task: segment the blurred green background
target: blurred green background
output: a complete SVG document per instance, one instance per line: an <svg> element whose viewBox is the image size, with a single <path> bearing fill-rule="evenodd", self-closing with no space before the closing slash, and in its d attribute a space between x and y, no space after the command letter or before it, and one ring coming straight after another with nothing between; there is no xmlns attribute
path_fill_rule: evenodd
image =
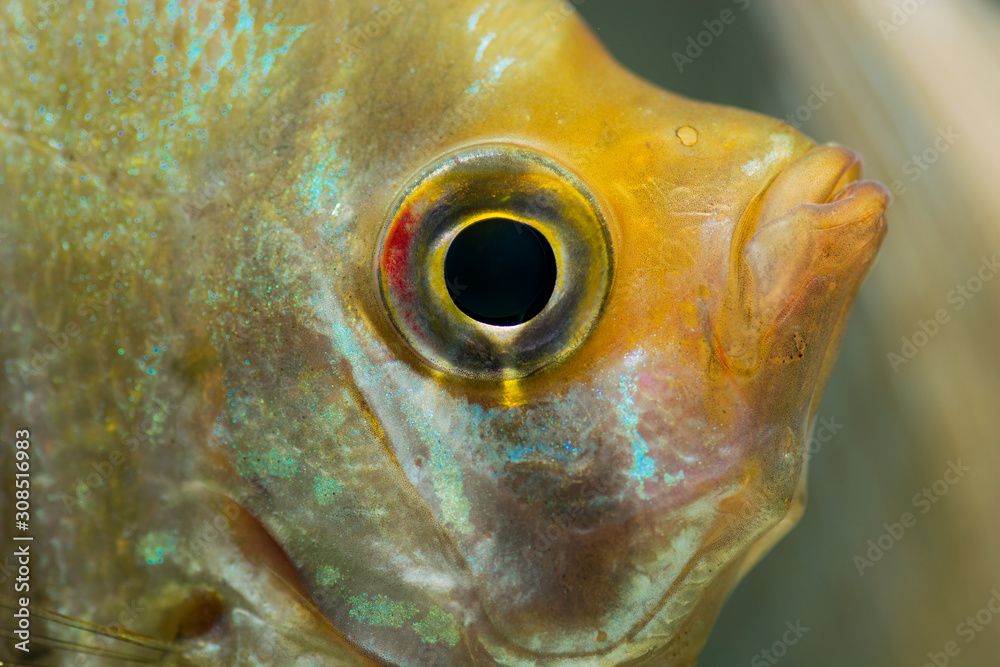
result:
<svg viewBox="0 0 1000 667"><path fill-rule="evenodd" d="M584 0L573 3L615 57L633 72L666 89L696 99L737 106L775 115L783 115L788 111L781 105L776 74L780 52L772 47L758 25L759 15L741 10L747 0L700 0L696 2L664 2L660 0L630 0L626 3L606 0ZM675 52L683 53L687 47L687 38L705 30L702 21L715 19L727 8L738 17L693 63L684 65L680 72L671 55Z"/></svg>

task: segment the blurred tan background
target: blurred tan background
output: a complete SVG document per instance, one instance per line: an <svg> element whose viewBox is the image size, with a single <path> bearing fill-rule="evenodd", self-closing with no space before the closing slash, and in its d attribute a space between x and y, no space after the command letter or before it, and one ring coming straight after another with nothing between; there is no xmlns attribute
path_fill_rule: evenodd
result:
<svg viewBox="0 0 1000 667"><path fill-rule="evenodd" d="M702 0L698 3L586 0L573 3L617 58L634 72L677 93L788 118L819 141L837 141L861 151L869 176L894 186L889 235L856 307L835 373L817 415L827 426L812 443L809 502L802 522L741 584L726 607L698 665L705 667L780 665L874 667L940 665L979 667L1000 665L1000 272L1000 78L1000 1L973 0Z"/></svg>

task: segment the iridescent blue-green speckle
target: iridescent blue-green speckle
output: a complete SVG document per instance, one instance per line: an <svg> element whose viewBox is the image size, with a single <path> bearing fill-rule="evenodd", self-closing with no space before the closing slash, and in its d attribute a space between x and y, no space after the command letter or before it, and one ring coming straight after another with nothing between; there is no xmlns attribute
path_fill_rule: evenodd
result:
<svg viewBox="0 0 1000 667"><path fill-rule="evenodd" d="M163 562L164 557L176 551L176 542L172 535L164 532L151 532L144 537L137 546L137 551L141 559L148 564L159 564Z"/></svg>
<svg viewBox="0 0 1000 667"><path fill-rule="evenodd" d="M451 449L440 439L435 438L435 442L431 449L431 476L434 488L441 502L441 510L445 521L455 526L461 533L467 534L473 530L469 520L470 504L468 500L463 494L463 485L461 469Z"/></svg>
<svg viewBox="0 0 1000 667"><path fill-rule="evenodd" d="M446 644L450 647L454 647L459 640L460 636L458 623L453 617L435 606L431 608L426 617L413 623L414 630L425 643L436 643L440 642Z"/></svg>
<svg viewBox="0 0 1000 667"><path fill-rule="evenodd" d="M684 471L682 470L675 475L671 475L670 473L664 473L663 478L664 483L668 486L673 486L677 484L684 479L685 475Z"/></svg>
<svg viewBox="0 0 1000 667"><path fill-rule="evenodd" d="M337 567L327 565L320 568L317 579L318 583L323 586L334 586L341 578L341 573Z"/></svg>
<svg viewBox="0 0 1000 667"><path fill-rule="evenodd" d="M349 613L351 617L375 627L391 627L400 628L418 612L417 607L410 603L394 601L384 595L376 595L370 598L365 593L360 596L354 596L348 601L353 605Z"/></svg>
<svg viewBox="0 0 1000 667"><path fill-rule="evenodd" d="M315 485L315 492L316 498L320 505L326 505L334 501L341 492L341 488L335 479L324 476L318 476Z"/></svg>
<svg viewBox="0 0 1000 667"><path fill-rule="evenodd" d="M418 606L405 602L394 601L384 595L376 595L370 598L366 593L349 599L353 606L349 613L351 617L361 621L373 627L387 627L400 628L418 614ZM459 624L453 617L436 606L432 606L428 613L422 618L411 623L413 630L424 643L443 643L451 647L455 646L460 638Z"/></svg>
<svg viewBox="0 0 1000 667"><path fill-rule="evenodd" d="M268 474L280 477L289 478L295 475L298 471L298 462L287 452L276 447L271 449L268 453L265 465Z"/></svg>
<svg viewBox="0 0 1000 667"><path fill-rule="evenodd" d="M655 460L649 456L649 446L638 431L639 416L635 409L634 396L636 389L636 380L634 376L620 376L619 388L621 395L621 399L618 405L618 411L621 422L632 445L634 461L631 474L640 481L640 495L642 492L642 482L653 477L655 473Z"/></svg>

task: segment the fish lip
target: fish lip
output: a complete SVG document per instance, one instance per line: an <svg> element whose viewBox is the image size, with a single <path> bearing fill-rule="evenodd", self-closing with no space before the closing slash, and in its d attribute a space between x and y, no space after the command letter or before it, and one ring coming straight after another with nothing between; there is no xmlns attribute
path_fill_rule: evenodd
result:
<svg viewBox="0 0 1000 667"><path fill-rule="evenodd" d="M883 236L885 231L885 213L892 199L887 186L864 178L864 162L860 155L852 149L833 142L815 146L798 154L776 174L760 193L760 208L756 211L758 227L776 219L800 206L818 207L833 204L851 197L861 197L873 205L866 210L878 209L880 216L877 222ZM857 218L847 216L839 224L825 227L844 226L857 222Z"/></svg>
<svg viewBox="0 0 1000 667"><path fill-rule="evenodd" d="M830 321L819 306L838 313L840 320L846 321L847 312L885 234L885 216L890 194L883 184L859 179L863 168L859 155L850 149L831 144L816 146L790 162L751 200L734 229L731 241L725 291L717 316L713 343L719 360L727 374L748 378L758 374L775 375L767 369L770 349L779 334L789 337L800 329L809 333L808 346L827 350L822 372L829 373L829 351L835 352L843 327Z"/></svg>
<svg viewBox="0 0 1000 667"><path fill-rule="evenodd" d="M780 224L788 216L798 214L816 231L823 233L837 233L850 248L850 252L840 254L839 266L858 266L860 270L857 282L858 287L874 261L876 252L888 231L886 215L892 196L884 184L863 178L864 165L861 156L853 150L835 143L829 143L816 146L795 158L781 170L762 192L751 234L744 238L745 243L737 249L734 234L733 255L744 255L750 242L767 232L768 226ZM857 261L858 255L867 254L865 259ZM846 304L847 310L853 302L852 297Z"/></svg>
<svg viewBox="0 0 1000 667"><path fill-rule="evenodd" d="M859 154L852 150L834 143L829 143L815 146L796 155L776 173L773 177L761 190L746 212L754 215L758 224L772 220L800 205L830 203L850 185L862 179L863 164Z"/></svg>

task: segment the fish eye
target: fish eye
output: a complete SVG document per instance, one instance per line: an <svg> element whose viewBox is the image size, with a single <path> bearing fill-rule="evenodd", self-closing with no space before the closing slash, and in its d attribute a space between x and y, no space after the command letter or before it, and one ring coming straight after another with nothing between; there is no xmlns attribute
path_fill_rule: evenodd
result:
<svg viewBox="0 0 1000 667"><path fill-rule="evenodd" d="M588 335L599 316L611 286L613 272L613 253L605 216L595 197L578 176L548 156L523 147L494 144L469 147L443 157L421 170L407 183L387 214L375 259L376 278L385 312L406 343L432 368L462 377L491 380L521 378L570 356Z"/></svg>

